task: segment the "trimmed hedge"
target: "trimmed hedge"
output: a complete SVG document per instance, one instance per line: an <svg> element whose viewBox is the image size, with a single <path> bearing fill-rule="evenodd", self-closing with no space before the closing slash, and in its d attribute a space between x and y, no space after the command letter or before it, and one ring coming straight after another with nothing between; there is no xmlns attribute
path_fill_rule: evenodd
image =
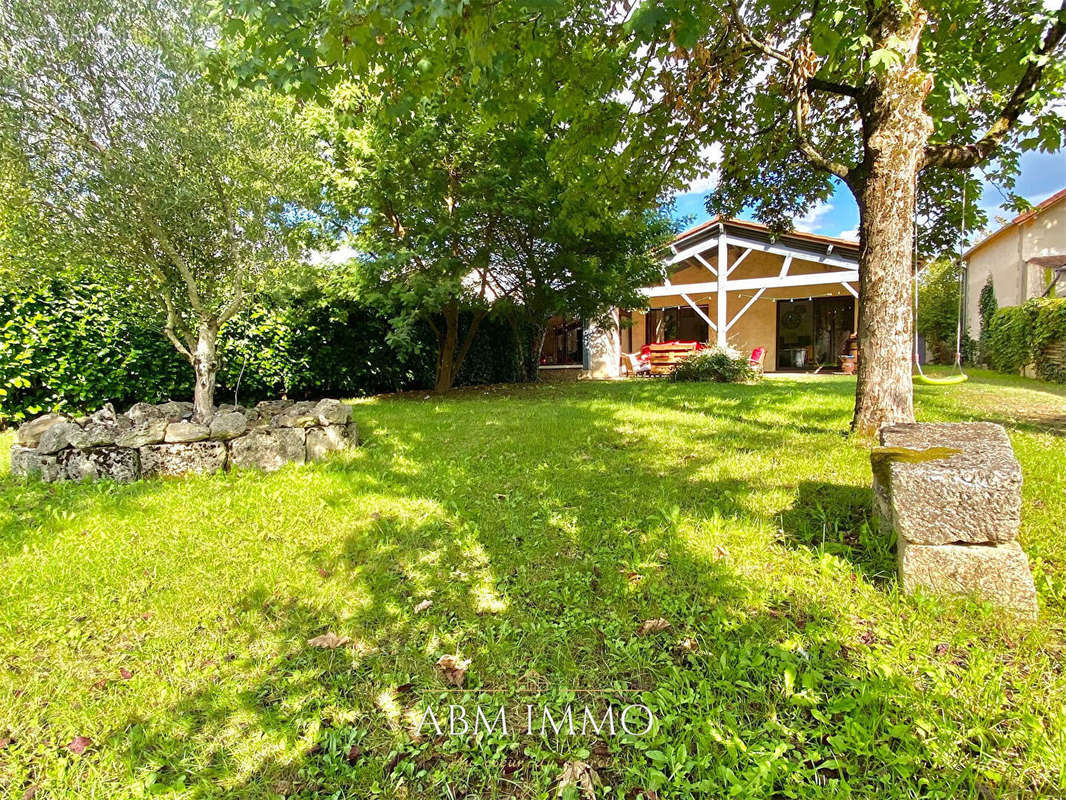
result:
<svg viewBox="0 0 1066 800"><path fill-rule="evenodd" d="M36 292L0 295L0 427L52 410L74 413L96 409L108 401L123 409L137 401L156 403L171 399L190 400L193 382L191 367L166 340L157 321L132 315L122 298L100 286L56 284ZM392 324L384 312L355 302L331 302L314 292L281 301L262 298L224 327L219 340L221 363L215 402L249 402L283 395L295 399L329 396L349 397L433 386L435 343L428 325L421 328L415 342L401 350L388 342ZM515 327L509 319L484 319L458 376L457 385L514 382L521 376Z"/></svg>
<svg viewBox="0 0 1066 800"><path fill-rule="evenodd" d="M1066 366L1049 352L1057 342L1066 342L1066 298L1035 298L1020 306L999 308L992 316L988 326L985 357L990 367L1001 372L1016 373L1031 363L1038 375L1045 380L1066 384Z"/></svg>

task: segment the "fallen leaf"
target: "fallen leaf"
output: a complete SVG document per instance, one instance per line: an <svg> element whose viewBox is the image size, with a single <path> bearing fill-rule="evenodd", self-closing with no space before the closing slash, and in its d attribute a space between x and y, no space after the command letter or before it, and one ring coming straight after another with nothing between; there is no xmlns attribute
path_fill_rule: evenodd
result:
<svg viewBox="0 0 1066 800"><path fill-rule="evenodd" d="M507 499L507 495L505 494L504 494L499 493L495 494L495 499L499 501L503 501Z"/></svg>
<svg viewBox="0 0 1066 800"><path fill-rule="evenodd" d="M144 612L141 616L142 620L146 621L152 618L153 615L149 612Z"/></svg>
<svg viewBox="0 0 1066 800"><path fill-rule="evenodd" d="M414 686L413 682L409 682L400 685L395 688L395 692L399 694L404 694L409 692L413 690Z"/></svg>
<svg viewBox="0 0 1066 800"><path fill-rule="evenodd" d="M727 551L720 545L716 545L714 553L714 561L717 561L728 556Z"/></svg>
<svg viewBox="0 0 1066 800"><path fill-rule="evenodd" d="M331 573L327 570L321 567L316 567L317 571L320 576L324 579L330 578Z"/></svg>
<svg viewBox="0 0 1066 800"><path fill-rule="evenodd" d="M339 636L331 632L329 632L307 640L307 644L314 647L326 649L336 649L350 642L350 637L346 636Z"/></svg>
<svg viewBox="0 0 1066 800"><path fill-rule="evenodd" d="M582 761L571 761L564 765L559 781L557 796L562 797L568 787L576 787L580 796L584 800L595 800L596 789L601 783L599 776L590 765Z"/></svg>
<svg viewBox="0 0 1066 800"><path fill-rule="evenodd" d="M463 686L465 682L465 675L471 659L462 660L456 655L443 655L436 663L437 668L441 672L447 683L457 687Z"/></svg>
<svg viewBox="0 0 1066 800"><path fill-rule="evenodd" d="M101 678L93 683L90 688L97 691L103 690L107 684L107 679Z"/></svg>
<svg viewBox="0 0 1066 800"><path fill-rule="evenodd" d="M378 512L374 512L370 515L372 519L376 520L380 520L383 516Z"/></svg>
<svg viewBox="0 0 1066 800"><path fill-rule="evenodd" d="M948 651L949 647L947 643L940 643L936 645L936 646L934 651L936 655L943 655Z"/></svg>
<svg viewBox="0 0 1066 800"><path fill-rule="evenodd" d="M694 639L686 637L680 640L677 645L676 649L683 652L696 652L698 649L698 644Z"/></svg>
<svg viewBox="0 0 1066 800"><path fill-rule="evenodd" d="M619 573L623 575L629 584L637 584L643 580L643 576L639 573L622 568L620 568Z"/></svg>
<svg viewBox="0 0 1066 800"><path fill-rule="evenodd" d="M0 739L0 750L6 749L11 744L13 740L9 737Z"/></svg>
<svg viewBox="0 0 1066 800"><path fill-rule="evenodd" d="M590 749L590 762L594 767L603 768L607 766L611 760L609 746L603 740L593 743Z"/></svg>
<svg viewBox="0 0 1066 800"><path fill-rule="evenodd" d="M39 787L38 785L33 785L26 789L22 796L22 800L34 800L38 791Z"/></svg>
<svg viewBox="0 0 1066 800"><path fill-rule="evenodd" d="M664 618L657 618L643 621L637 630L637 635L642 636L654 634L672 628L671 624Z"/></svg>
<svg viewBox="0 0 1066 800"><path fill-rule="evenodd" d="M67 749L74 754L81 754L92 745L92 741L90 738L83 736L77 736L72 741L67 744Z"/></svg>
<svg viewBox="0 0 1066 800"><path fill-rule="evenodd" d="M133 673L126 668L122 667L119 671L120 677L124 680L128 680L133 677Z"/></svg>
<svg viewBox="0 0 1066 800"><path fill-rule="evenodd" d="M417 614L427 610L433 605L433 601L427 599L422 601L415 605L413 611Z"/></svg>
<svg viewBox="0 0 1066 800"><path fill-rule="evenodd" d="M357 745L353 745L348 752L346 757L349 764L355 765L362 756L362 750Z"/></svg>

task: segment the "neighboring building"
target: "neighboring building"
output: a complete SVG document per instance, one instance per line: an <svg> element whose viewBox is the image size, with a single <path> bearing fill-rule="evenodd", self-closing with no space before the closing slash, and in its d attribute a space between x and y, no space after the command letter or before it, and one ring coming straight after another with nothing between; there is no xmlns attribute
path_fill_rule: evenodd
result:
<svg viewBox="0 0 1066 800"><path fill-rule="evenodd" d="M645 344L674 340L729 344L748 354L757 347L766 348L765 371L837 368L849 337L857 328L858 244L853 241L798 232L774 236L765 226L752 222L716 218L678 235L669 245L669 277L663 284L644 288L650 309L615 312L620 324L612 330L575 329L573 321L554 320L546 338L545 359L547 368L583 370L590 377L618 377L620 354L638 352Z"/></svg>
<svg viewBox="0 0 1066 800"><path fill-rule="evenodd" d="M991 275L998 306L1019 305L1029 299L1044 295L1054 283L1058 296L1066 296L1066 189L1063 189L1030 210L1016 217L1006 225L969 249L963 256L967 266L965 288L964 316L966 327L972 337L978 337L980 330L979 295Z"/></svg>

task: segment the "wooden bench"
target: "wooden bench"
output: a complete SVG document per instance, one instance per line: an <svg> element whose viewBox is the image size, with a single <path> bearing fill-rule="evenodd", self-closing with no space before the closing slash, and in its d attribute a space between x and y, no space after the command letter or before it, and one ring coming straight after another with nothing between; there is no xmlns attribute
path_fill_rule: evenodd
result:
<svg viewBox="0 0 1066 800"><path fill-rule="evenodd" d="M676 365L696 352L698 344L691 342L689 343L654 343L649 346L649 352L650 370L652 375L668 375L672 373Z"/></svg>

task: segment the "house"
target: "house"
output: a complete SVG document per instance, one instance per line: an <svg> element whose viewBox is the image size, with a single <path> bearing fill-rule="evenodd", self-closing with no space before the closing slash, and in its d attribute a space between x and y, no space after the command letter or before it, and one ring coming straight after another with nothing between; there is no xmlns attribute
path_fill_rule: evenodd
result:
<svg viewBox="0 0 1066 800"><path fill-rule="evenodd" d="M716 217L675 237L665 253L669 277L661 284L642 289L648 300L648 309L616 309L613 315L615 325L600 329L556 318L546 335L542 369L547 376L556 370L583 370L588 377L609 378L620 375L620 354L637 352L648 343L677 340L729 344L748 354L757 347L766 348L765 371L806 370L838 367L849 336L857 329L858 263L859 245L854 241L799 232L775 235L763 224Z"/></svg>
<svg viewBox="0 0 1066 800"><path fill-rule="evenodd" d="M980 333L979 296L991 276L998 306L1019 305L1032 298L1055 292L1060 296L1066 296L1066 188L1014 219L969 249L964 255L966 266L964 317L966 329L976 339Z"/></svg>

